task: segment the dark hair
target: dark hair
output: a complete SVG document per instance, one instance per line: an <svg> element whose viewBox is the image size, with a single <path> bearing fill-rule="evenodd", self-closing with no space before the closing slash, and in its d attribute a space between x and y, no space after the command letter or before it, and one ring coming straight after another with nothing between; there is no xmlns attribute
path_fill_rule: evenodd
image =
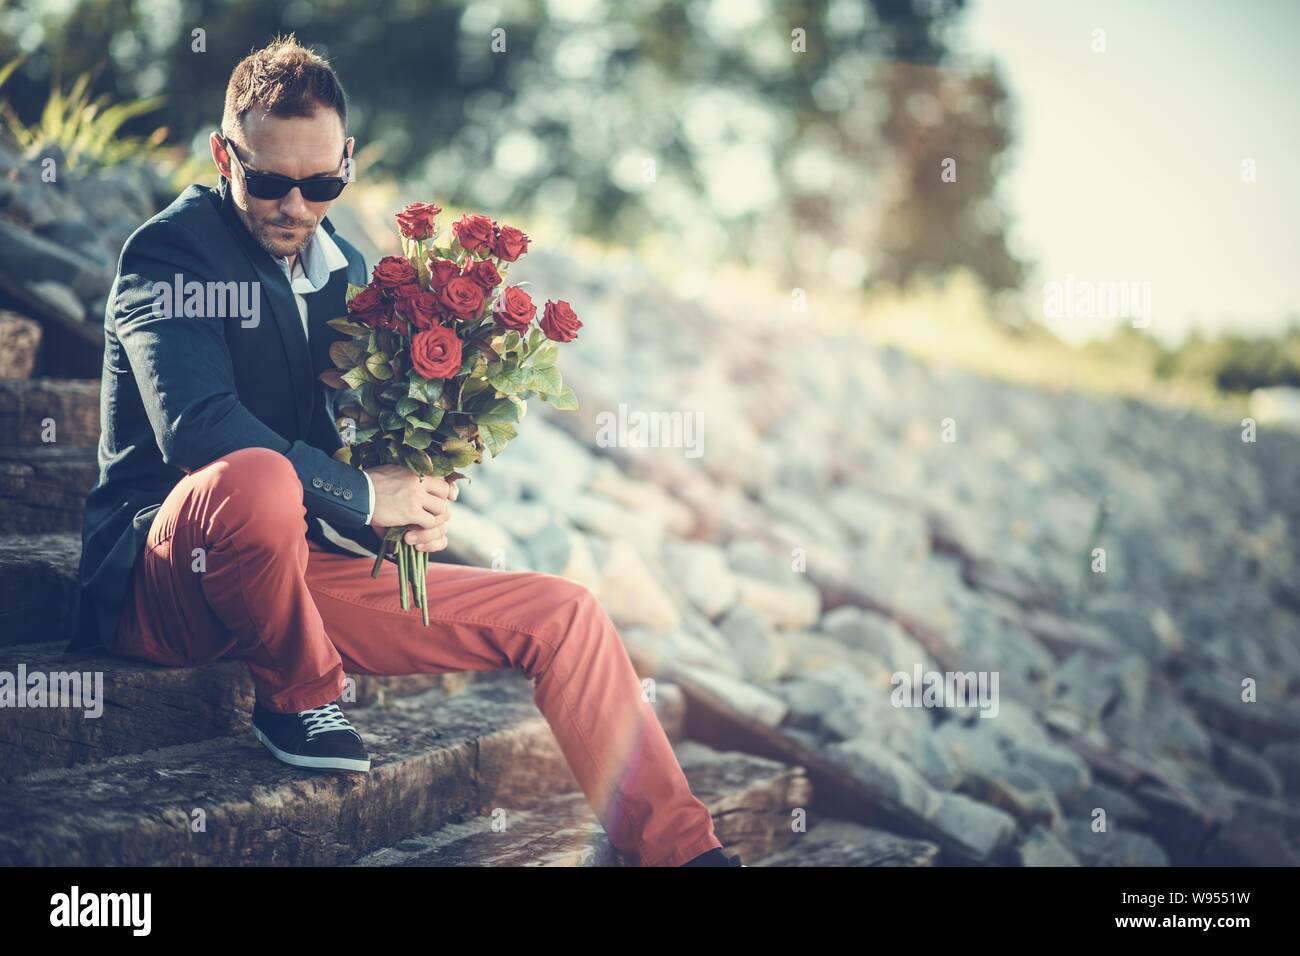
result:
<svg viewBox="0 0 1300 956"><path fill-rule="evenodd" d="M253 51L235 66L227 85L222 122L222 132L243 144L242 121L245 115L255 109L281 117L309 117L321 108L333 109L339 117L346 135L346 96L343 88L326 59L301 45L291 32L288 36L278 36L264 48Z"/></svg>

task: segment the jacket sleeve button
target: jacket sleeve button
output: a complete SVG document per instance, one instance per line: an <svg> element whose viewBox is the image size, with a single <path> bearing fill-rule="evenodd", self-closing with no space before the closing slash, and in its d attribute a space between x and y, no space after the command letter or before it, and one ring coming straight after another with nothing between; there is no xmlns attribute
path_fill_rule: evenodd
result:
<svg viewBox="0 0 1300 956"><path fill-rule="evenodd" d="M351 489L344 489L342 496L345 500L351 500L353 496L353 493Z"/></svg>
<svg viewBox="0 0 1300 956"><path fill-rule="evenodd" d="M312 487L319 489L321 488L323 483L321 477L313 477L312 482Z"/></svg>

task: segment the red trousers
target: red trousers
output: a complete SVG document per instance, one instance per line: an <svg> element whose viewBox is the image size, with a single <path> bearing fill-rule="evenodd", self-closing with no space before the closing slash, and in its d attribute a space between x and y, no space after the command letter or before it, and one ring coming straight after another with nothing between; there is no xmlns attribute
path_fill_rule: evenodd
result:
<svg viewBox="0 0 1300 956"><path fill-rule="evenodd" d="M578 582L538 571L509 572L431 562L428 569L429 627L423 626L418 610L400 610L395 563L385 561L379 578L371 578L372 559L333 553L308 540L302 485L288 458L268 449L252 448L235 451L184 477L170 493L155 518L110 652L167 665L192 666L225 657L247 662L260 705L276 712L298 712L339 699L346 674L399 675L518 667L535 683L534 701L548 722L578 782L614 846L646 866L676 866L719 845L708 809L695 797L612 622L592 592Z"/></svg>

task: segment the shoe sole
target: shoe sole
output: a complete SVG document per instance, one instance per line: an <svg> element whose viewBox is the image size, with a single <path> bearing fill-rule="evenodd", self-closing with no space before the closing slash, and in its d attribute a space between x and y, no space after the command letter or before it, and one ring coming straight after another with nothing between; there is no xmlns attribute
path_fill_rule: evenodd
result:
<svg viewBox="0 0 1300 956"><path fill-rule="evenodd" d="M370 760L340 757L316 757L294 754L281 750L264 734L254 724L252 728L256 737L281 761L293 766L309 769L329 769L366 772L370 769Z"/></svg>

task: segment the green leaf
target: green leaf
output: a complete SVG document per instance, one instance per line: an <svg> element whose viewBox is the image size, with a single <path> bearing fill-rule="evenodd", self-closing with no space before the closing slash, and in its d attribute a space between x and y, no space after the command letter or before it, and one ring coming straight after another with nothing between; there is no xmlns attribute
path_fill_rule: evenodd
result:
<svg viewBox="0 0 1300 956"><path fill-rule="evenodd" d="M570 385L565 384L562 391L557 395L549 397L545 395L542 396L543 400L549 400L553 407L559 410L576 410L579 406L576 394Z"/></svg>
<svg viewBox="0 0 1300 956"><path fill-rule="evenodd" d="M381 428L386 432L390 433L402 430L406 427L403 419L392 411L384 410L379 414L379 423Z"/></svg>
<svg viewBox="0 0 1300 956"><path fill-rule="evenodd" d="M529 387L534 389L543 395L557 395L562 392L564 385L559 370L553 367L543 368L532 368L529 380Z"/></svg>
<svg viewBox="0 0 1300 956"><path fill-rule="evenodd" d="M452 471L455 467L449 457L433 452L426 452L427 457L430 459L434 474L439 475L444 475Z"/></svg>
<svg viewBox="0 0 1300 956"><path fill-rule="evenodd" d="M404 395L397 400L395 410L397 414L404 417L410 415L420 409L422 403L418 400L407 395Z"/></svg>
<svg viewBox="0 0 1300 956"><path fill-rule="evenodd" d="M370 327L362 324L351 321L350 319L344 317L329 320L326 324L334 329L353 336L368 336L371 331Z"/></svg>
<svg viewBox="0 0 1300 956"><path fill-rule="evenodd" d="M367 382L354 389L357 395L359 401L364 411L372 417L378 416L380 408L375 392L375 388L373 383Z"/></svg>
<svg viewBox="0 0 1300 956"><path fill-rule="evenodd" d="M435 465L429 454L422 450L404 447L401 451L401 457L418 475L431 476L436 474Z"/></svg>
<svg viewBox="0 0 1300 956"><path fill-rule="evenodd" d="M405 446L423 450L429 446L434 437L432 431L423 431L409 426L404 430L403 443Z"/></svg>
<svg viewBox="0 0 1300 956"><path fill-rule="evenodd" d="M558 348L555 342L548 340L545 344L538 346L529 356L527 361L532 366L540 369L554 366L558 358Z"/></svg>
<svg viewBox="0 0 1300 956"><path fill-rule="evenodd" d="M518 408L509 396L493 402L480 412L475 415L475 421L481 425L488 424L500 424L518 421Z"/></svg>
<svg viewBox="0 0 1300 956"><path fill-rule="evenodd" d="M442 451L456 468L469 464L481 461L481 451L471 443L461 438L453 438L442 442Z"/></svg>
<svg viewBox="0 0 1300 956"><path fill-rule="evenodd" d="M437 401L442 396L442 380L427 379L412 370L409 380L409 396L430 405Z"/></svg>
<svg viewBox="0 0 1300 956"><path fill-rule="evenodd" d="M414 415L406 415L404 418L409 428L424 430L432 432L438 427Z"/></svg>
<svg viewBox="0 0 1300 956"><path fill-rule="evenodd" d="M359 285L348 283L345 297L345 301L348 303L358 294L364 291L368 287L365 285Z"/></svg>
<svg viewBox="0 0 1300 956"><path fill-rule="evenodd" d="M517 436L517 430L512 422L488 423L480 421L480 435L488 451L493 458L497 457L508 441Z"/></svg>
<svg viewBox="0 0 1300 956"><path fill-rule="evenodd" d="M365 362L365 366L368 372L378 380L389 380L394 373L388 363L390 357L382 351L367 355Z"/></svg>
<svg viewBox="0 0 1300 956"><path fill-rule="evenodd" d="M488 387L488 382L480 377L470 377L465 380L461 388L460 397L461 404L464 405L468 400L485 391Z"/></svg>
<svg viewBox="0 0 1300 956"><path fill-rule="evenodd" d="M529 389L532 370L524 367L516 367L512 368L507 365L499 372L488 375L488 382L498 391L510 394L518 394Z"/></svg>
<svg viewBox="0 0 1300 956"><path fill-rule="evenodd" d="M359 366L343 374L342 378L349 388L358 389L363 385L369 382L369 377L364 367Z"/></svg>

